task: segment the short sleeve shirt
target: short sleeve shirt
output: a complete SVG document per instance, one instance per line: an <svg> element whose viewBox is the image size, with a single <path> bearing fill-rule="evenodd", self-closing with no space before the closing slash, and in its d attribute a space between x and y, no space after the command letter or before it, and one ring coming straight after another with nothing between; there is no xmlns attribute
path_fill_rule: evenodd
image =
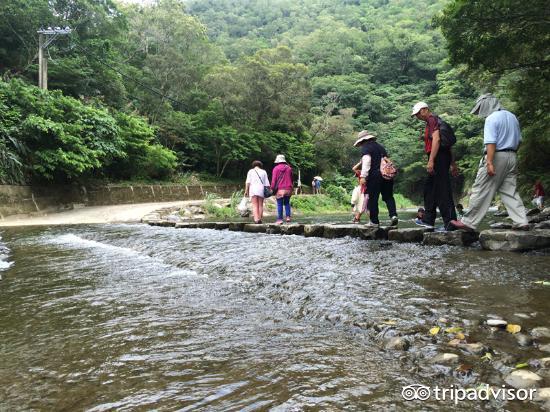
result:
<svg viewBox="0 0 550 412"><path fill-rule="evenodd" d="M491 144L496 144L496 150L501 150L508 149L517 150L518 146L521 141L521 136L519 123L515 115L508 111L504 110L500 110L494 112L486 118L484 129L484 145Z"/></svg>
<svg viewBox="0 0 550 412"><path fill-rule="evenodd" d="M434 115L430 115L427 120L426 125L424 136L425 150L426 154L431 152L432 144L432 139L431 137L435 131L439 130L439 124L438 119Z"/></svg>

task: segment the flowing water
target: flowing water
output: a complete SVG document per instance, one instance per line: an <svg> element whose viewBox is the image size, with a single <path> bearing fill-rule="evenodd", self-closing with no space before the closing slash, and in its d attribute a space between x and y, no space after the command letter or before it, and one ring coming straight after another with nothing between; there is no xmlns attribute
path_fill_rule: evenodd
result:
<svg viewBox="0 0 550 412"><path fill-rule="evenodd" d="M0 411L27 410L152 410L291 410L452 410L455 406L432 400L408 402L401 397L402 387L413 384L475 386L482 382L502 386L502 358L509 364L547 356L535 346L519 347L511 334L479 325L489 315L500 316L527 329L537 326L549 326L550 288L533 282L550 278L550 255L541 253L513 254L458 248L372 242L346 238L336 240L194 229L180 230L140 225L97 225L87 226L13 229L3 231L5 261L0 284ZM462 327L473 341L480 341L493 349L493 363L445 346L447 338L443 332L433 339L427 331L437 323ZM538 410L537 403L460 402L459 410ZM436 353L455 352L473 369L461 375L452 367L432 365L429 361ZM383 342L395 335L405 336L411 343L409 351L385 350ZM550 386L548 374L542 386Z"/></svg>

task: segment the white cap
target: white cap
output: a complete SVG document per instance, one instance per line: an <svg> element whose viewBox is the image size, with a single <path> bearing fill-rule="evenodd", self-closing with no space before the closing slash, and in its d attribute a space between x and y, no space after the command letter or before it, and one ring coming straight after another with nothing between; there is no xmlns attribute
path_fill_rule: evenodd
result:
<svg viewBox="0 0 550 412"><path fill-rule="evenodd" d="M359 132L357 136L358 138L354 144L354 146L358 146L361 142L366 141L371 139L375 139L375 136L369 133L368 131L364 130L360 132Z"/></svg>
<svg viewBox="0 0 550 412"><path fill-rule="evenodd" d="M425 108L429 108L428 104L424 102L419 102L415 104L412 110L412 112L411 116L415 116L421 109Z"/></svg>
<svg viewBox="0 0 550 412"><path fill-rule="evenodd" d="M275 160L274 162L275 164L280 163L286 163L286 160L284 155L280 154L278 155L277 155Z"/></svg>

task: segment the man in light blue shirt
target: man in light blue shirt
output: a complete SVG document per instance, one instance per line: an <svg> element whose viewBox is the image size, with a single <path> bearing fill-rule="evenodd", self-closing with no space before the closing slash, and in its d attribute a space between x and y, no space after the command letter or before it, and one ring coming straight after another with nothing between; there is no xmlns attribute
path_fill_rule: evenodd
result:
<svg viewBox="0 0 550 412"><path fill-rule="evenodd" d="M500 193L501 199L514 223L514 229L523 230L528 230L529 227L523 202L517 190L517 158L516 153L521 140L521 134L518 120L515 115L503 108L497 98L490 94L486 94L479 97L471 113L485 118L484 135L485 154L481 160L469 203L469 209L461 220L454 220L450 223L456 228L464 230L475 230L487 212L496 193Z"/></svg>

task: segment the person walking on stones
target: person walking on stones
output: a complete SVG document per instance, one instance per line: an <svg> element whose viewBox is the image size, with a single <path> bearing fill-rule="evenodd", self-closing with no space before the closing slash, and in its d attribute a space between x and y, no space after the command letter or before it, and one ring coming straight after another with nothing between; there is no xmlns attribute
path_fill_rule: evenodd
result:
<svg viewBox="0 0 550 412"><path fill-rule="evenodd" d="M274 163L276 164L272 172L272 177L271 182L273 193L275 194L277 202L278 218L275 224L283 224L283 205L285 210L286 222L291 222L291 213L290 198L292 194L293 184L293 174L291 166L287 163L284 155L280 154L277 155Z"/></svg>
<svg viewBox="0 0 550 412"><path fill-rule="evenodd" d="M486 119L483 133L485 149L485 153L480 162L478 172L473 186L468 209L461 220L454 220L450 223L456 228L471 231L475 230L487 212L496 193L500 194L501 199L514 223L513 228L519 230L525 230L529 229L525 208L517 189L517 157L516 153L521 140L521 135L519 123L515 115L504 109L497 98L491 94L484 94L478 98L471 113Z"/></svg>
<svg viewBox="0 0 550 412"><path fill-rule="evenodd" d="M380 193L387 205L389 214L393 225L397 224L398 220L395 200L393 196L393 180L387 180L383 178L380 168L382 159L389 160L388 155L385 148L376 141L376 137L365 130L358 133L358 138L354 144L355 147L360 146L362 155L361 162L360 185L366 185L368 198L367 203L370 219L369 226L379 227L379 216L378 202Z"/></svg>
<svg viewBox="0 0 550 412"><path fill-rule="evenodd" d="M458 175L458 169L453 159L451 146L445 146L441 144L441 136L440 131L441 119L430 111L428 104L424 102L418 102L413 107L411 116L427 123L424 132L420 139L424 141L424 150L428 157L428 161L426 168L428 175L425 181L424 190L424 203L425 215L422 221L416 223L422 226L433 228L435 224L437 209L439 209L446 230L454 230L449 225L451 221L457 219L455 207L452 193L452 189L449 171L451 169L453 176Z"/></svg>
<svg viewBox="0 0 550 412"><path fill-rule="evenodd" d="M252 161L252 169L248 170L245 186L245 191L244 195L247 197L250 196L252 205L253 217L255 223L262 223L264 203L264 187L270 186L270 184L267 173L263 168L262 162L258 160Z"/></svg>
<svg viewBox="0 0 550 412"><path fill-rule="evenodd" d="M542 210L544 207L544 198L545 194L544 189L540 180L540 179L536 181L534 188L533 204L539 209Z"/></svg>

